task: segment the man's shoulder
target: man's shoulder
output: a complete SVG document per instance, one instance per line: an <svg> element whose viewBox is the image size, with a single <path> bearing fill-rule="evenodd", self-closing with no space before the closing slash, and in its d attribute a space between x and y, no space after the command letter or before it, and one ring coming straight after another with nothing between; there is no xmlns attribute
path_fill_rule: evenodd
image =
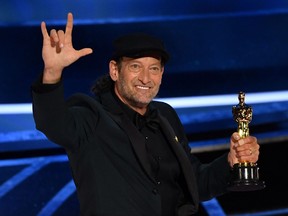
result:
<svg viewBox="0 0 288 216"><path fill-rule="evenodd" d="M169 104L165 102L154 100L156 101L152 101L151 104L152 106L156 108L162 112L175 112L174 108Z"/></svg>
<svg viewBox="0 0 288 216"><path fill-rule="evenodd" d="M173 110L172 106L165 102L158 100L154 100L150 102L152 103L150 104L153 104L153 106L157 107L172 108Z"/></svg>
<svg viewBox="0 0 288 216"><path fill-rule="evenodd" d="M80 93L76 93L67 99L67 106L71 108L72 107L83 107L91 109L95 109L97 107L98 110L100 105L101 106L100 102L99 104L99 99L97 97L93 97L86 94Z"/></svg>

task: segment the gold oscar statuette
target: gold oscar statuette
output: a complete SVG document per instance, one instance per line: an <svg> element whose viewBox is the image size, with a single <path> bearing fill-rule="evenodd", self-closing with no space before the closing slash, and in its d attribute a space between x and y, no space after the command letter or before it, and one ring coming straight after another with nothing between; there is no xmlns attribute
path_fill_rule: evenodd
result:
<svg viewBox="0 0 288 216"><path fill-rule="evenodd" d="M232 172L232 177L229 183L228 189L231 191L249 191L260 190L265 187L265 183L259 179L259 168L256 163L251 162L247 161L242 161L234 165ZM252 114L253 112L252 107L245 104L245 92L240 92L238 96L239 104L232 107L232 111L233 117L236 122L238 126L237 130L242 139L249 136L249 124L252 120Z"/></svg>

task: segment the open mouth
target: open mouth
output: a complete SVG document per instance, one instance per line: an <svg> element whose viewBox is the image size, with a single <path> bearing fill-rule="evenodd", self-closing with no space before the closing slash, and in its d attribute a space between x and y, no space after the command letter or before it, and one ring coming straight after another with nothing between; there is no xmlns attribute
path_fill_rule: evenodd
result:
<svg viewBox="0 0 288 216"><path fill-rule="evenodd" d="M147 86L136 86L136 88L143 90L149 90L151 88Z"/></svg>

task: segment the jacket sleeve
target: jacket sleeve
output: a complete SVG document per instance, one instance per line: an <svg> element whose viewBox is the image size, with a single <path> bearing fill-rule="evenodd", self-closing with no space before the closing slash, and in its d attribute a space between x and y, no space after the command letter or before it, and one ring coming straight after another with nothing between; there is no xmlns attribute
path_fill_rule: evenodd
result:
<svg viewBox="0 0 288 216"><path fill-rule="evenodd" d="M213 160L209 163L202 163L195 155L191 153L191 149L188 141L186 137L183 143L183 146L193 166L195 174L197 178L198 189L199 195L199 201L205 201L211 199L215 197L223 194L227 192L228 180L229 182L231 172L231 168L228 162L228 153L225 153L217 158Z"/></svg>
<svg viewBox="0 0 288 216"><path fill-rule="evenodd" d="M209 163L201 163L195 156L190 153L190 160L195 170L197 178L199 195L199 200L201 201L205 201L226 193L227 191L228 182L230 178L231 170L230 166L227 160L227 153L226 153L219 157Z"/></svg>
<svg viewBox="0 0 288 216"><path fill-rule="evenodd" d="M36 126L36 129L44 133L49 140L66 148L67 149L72 150L80 146L87 137L91 132L91 124L93 124L93 120L95 117L89 109L84 107L68 107L65 101L64 96L64 92L62 83L52 86L44 88L40 91L32 86L32 95L33 115Z"/></svg>

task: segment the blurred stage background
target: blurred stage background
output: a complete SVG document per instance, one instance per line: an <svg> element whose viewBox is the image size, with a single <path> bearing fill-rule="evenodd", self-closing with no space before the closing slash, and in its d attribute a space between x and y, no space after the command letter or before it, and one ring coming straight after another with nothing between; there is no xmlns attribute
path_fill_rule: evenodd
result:
<svg viewBox="0 0 288 216"><path fill-rule="evenodd" d="M238 91L246 91L246 102L254 108L253 120L250 127L250 133L257 136L261 145L261 153L259 162L261 178L266 182L267 187L262 191L230 193L201 204L199 215L288 215L287 183L288 179L288 59L288 1L254 0L228 1L222 0L136 0L91 0L29 1L5 0L0 2L0 69L1 73L0 94L0 214L5 216L24 215L78 215L79 211L75 191L66 157L63 150L49 141L39 132L35 130L31 109L30 85L42 71L43 65L41 55L42 37L40 27L40 21L46 21L49 28L64 28L68 11L73 13L75 22L73 40L75 48L91 47L95 52L91 55L81 59L66 70L64 77L67 97L76 92L90 93L90 86L97 77L108 71L107 63L111 52L111 42L120 35L132 32L146 32L162 38L172 58L166 66L162 87L158 99L167 101L175 107L185 127L193 152L204 162L211 160L227 150L230 135L235 129L236 125L232 118L231 107L238 104Z"/></svg>

